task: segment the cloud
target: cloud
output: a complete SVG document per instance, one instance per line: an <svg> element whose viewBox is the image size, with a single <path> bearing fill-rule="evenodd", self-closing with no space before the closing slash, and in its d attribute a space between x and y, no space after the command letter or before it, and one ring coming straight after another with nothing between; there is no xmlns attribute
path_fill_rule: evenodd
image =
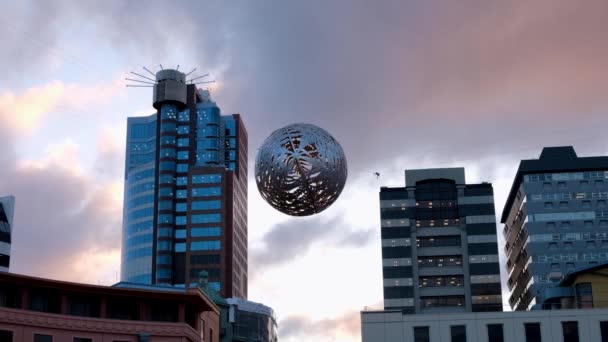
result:
<svg viewBox="0 0 608 342"><path fill-rule="evenodd" d="M67 84L56 80L41 86L31 87L20 93L15 93L9 90L0 93L0 122L21 134L28 135L37 130L48 115L55 112L80 111L88 112L87 107L106 102L115 95L122 86L118 79L106 84L87 85L75 84Z"/></svg>
<svg viewBox="0 0 608 342"><path fill-rule="evenodd" d="M120 250L121 219L122 215L121 197L116 194L120 185L108 183L104 184L98 183L93 175L85 173L76 163L75 150L69 143L64 145L66 151L60 151L60 145L50 149L50 154L41 161L22 163L18 166L4 168L0 180L0 188L16 196L11 265L12 272L69 280L97 283L99 275L94 275L92 271L83 272L81 260L114 260L108 267L118 267L116 255Z"/></svg>
<svg viewBox="0 0 608 342"><path fill-rule="evenodd" d="M291 339L295 340L310 339L316 337L323 341L342 341L346 338L352 338L353 340L360 335L360 311L345 312L342 316L335 318L330 318L318 320L312 320L311 318L303 316L289 316L279 322L279 336L283 339Z"/></svg>
<svg viewBox="0 0 608 342"><path fill-rule="evenodd" d="M341 247L363 247L372 241L373 229L363 230L352 230L340 216L326 220L317 216L310 218L292 218L274 225L261 239L264 247L252 248L251 263L258 273L263 268L284 264L307 253L315 244L323 242L330 243L336 243Z"/></svg>

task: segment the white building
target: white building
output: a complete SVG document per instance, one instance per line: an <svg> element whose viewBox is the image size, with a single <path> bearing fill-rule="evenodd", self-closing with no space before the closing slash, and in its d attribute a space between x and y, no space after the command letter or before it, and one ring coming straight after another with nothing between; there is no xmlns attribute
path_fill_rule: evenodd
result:
<svg viewBox="0 0 608 342"><path fill-rule="evenodd" d="M608 309L577 309L575 310L545 310L502 312L423 314L416 315L404 314L400 311L361 311L362 342L504 342L601 342L608 341Z"/></svg>

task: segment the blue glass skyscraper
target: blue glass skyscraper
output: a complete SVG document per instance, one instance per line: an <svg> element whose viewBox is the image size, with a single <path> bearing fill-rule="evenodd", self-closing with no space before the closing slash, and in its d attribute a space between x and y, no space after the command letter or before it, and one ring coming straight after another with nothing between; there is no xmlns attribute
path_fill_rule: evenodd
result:
<svg viewBox="0 0 608 342"><path fill-rule="evenodd" d="M203 270L209 272L211 286L220 291L224 297L247 297L247 133L239 114L222 115L219 107L211 99L207 91L197 89L195 85L186 83L184 74L175 70L161 70L156 75L153 104L158 113L145 117L133 117L128 119L123 226L121 281L151 284L168 284L176 286L188 286L197 282L199 272Z"/></svg>
<svg viewBox="0 0 608 342"><path fill-rule="evenodd" d="M15 199L13 196L8 196L4 197L0 197L0 271L8 272L10 264L11 237L12 233L13 216Z"/></svg>

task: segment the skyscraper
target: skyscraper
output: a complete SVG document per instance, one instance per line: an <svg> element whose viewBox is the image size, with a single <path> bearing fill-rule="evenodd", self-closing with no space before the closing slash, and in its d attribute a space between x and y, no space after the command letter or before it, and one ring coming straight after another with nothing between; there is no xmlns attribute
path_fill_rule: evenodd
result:
<svg viewBox="0 0 608 342"><path fill-rule="evenodd" d="M536 303L542 303L544 290L557 284L569 272L608 260L608 157L578 157L572 146L565 147L547 147L543 149L539 159L522 160L519 166L500 220L504 225L503 233L506 241L505 250L507 258L508 279L507 284L510 291L509 303L514 310L532 309Z"/></svg>
<svg viewBox="0 0 608 342"><path fill-rule="evenodd" d="M188 286L197 282L199 272L206 269L210 278L209 286L221 292L224 297L247 298L247 132L239 114L221 115L219 107L211 99L208 91L197 89L194 84L187 84L186 75L176 70L161 70L156 75L153 105L157 112L149 116L128 118L127 146L126 151L121 280L128 282Z"/></svg>
<svg viewBox="0 0 608 342"><path fill-rule="evenodd" d="M0 271L8 272L10 265L11 235L12 231L13 217L15 200L14 196L8 196L4 197L0 197Z"/></svg>
<svg viewBox="0 0 608 342"><path fill-rule="evenodd" d="M502 311L502 303L495 214L492 184L466 184L464 168L405 170L406 186L393 188L382 187L380 192L382 254L385 310L399 309L406 313L421 313L467 311Z"/></svg>

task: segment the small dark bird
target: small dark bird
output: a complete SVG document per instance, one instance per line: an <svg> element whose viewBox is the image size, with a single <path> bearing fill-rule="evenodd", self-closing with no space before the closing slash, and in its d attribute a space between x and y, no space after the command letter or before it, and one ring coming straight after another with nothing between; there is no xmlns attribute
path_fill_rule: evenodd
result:
<svg viewBox="0 0 608 342"><path fill-rule="evenodd" d="M374 174L378 180L379 176L380 178L380 173L379 172L375 172Z"/></svg>

